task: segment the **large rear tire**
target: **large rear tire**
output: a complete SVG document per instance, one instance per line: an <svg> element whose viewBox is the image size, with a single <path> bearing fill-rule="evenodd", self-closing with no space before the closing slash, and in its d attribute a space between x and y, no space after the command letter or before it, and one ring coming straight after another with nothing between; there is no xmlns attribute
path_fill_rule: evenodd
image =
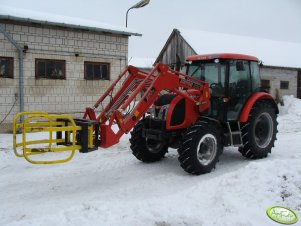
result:
<svg viewBox="0 0 301 226"><path fill-rule="evenodd" d="M276 115L275 110L269 102L265 100L261 100L256 103L253 107L250 113L248 121L242 125L242 129L243 147L239 147L239 151L244 157L252 159L264 158L267 157L268 153L271 153L271 149L274 147L274 143L276 139L277 127Z"/></svg>
<svg viewBox="0 0 301 226"><path fill-rule="evenodd" d="M205 173L209 173L213 169L218 161L219 157L222 152L221 134L220 129L214 122L206 121L199 121L191 126L187 131L183 138L182 144L178 150L179 155L178 159L182 167L186 172L197 175Z"/></svg>
<svg viewBox="0 0 301 226"><path fill-rule="evenodd" d="M168 146L164 143L159 141L153 140L148 139L142 136L143 124L143 120L141 120L134 128L132 132L131 131L131 136L130 140L132 153L138 160L145 162L155 162L161 160L167 152L168 150Z"/></svg>

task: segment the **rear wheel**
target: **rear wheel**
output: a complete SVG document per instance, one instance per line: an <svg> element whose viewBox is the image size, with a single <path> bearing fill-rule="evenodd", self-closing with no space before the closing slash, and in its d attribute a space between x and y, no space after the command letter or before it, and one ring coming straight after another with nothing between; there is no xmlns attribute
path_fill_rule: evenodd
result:
<svg viewBox="0 0 301 226"><path fill-rule="evenodd" d="M221 137L220 130L218 126L212 122L200 121L190 127L185 134L180 148L178 149L179 157L178 159L182 167L186 172L197 175L210 172L215 166L222 151Z"/></svg>
<svg viewBox="0 0 301 226"><path fill-rule="evenodd" d="M256 103L253 107L249 116L249 120L242 125L242 129L243 147L239 148L239 150L243 156L251 159L255 159L267 157L268 153L270 153L276 139L277 127L276 114L274 109L269 102L263 100Z"/></svg>
<svg viewBox="0 0 301 226"><path fill-rule="evenodd" d="M131 131L131 136L130 140L132 153L138 160L145 162L153 162L158 161L164 157L168 150L168 146L164 143L160 141L149 139L142 136L143 125L143 121L141 120L134 128L132 132Z"/></svg>

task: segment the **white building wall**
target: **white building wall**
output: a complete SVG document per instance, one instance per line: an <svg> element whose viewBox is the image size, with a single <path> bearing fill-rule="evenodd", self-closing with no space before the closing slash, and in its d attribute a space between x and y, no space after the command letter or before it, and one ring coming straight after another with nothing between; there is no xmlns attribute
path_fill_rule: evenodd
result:
<svg viewBox="0 0 301 226"><path fill-rule="evenodd" d="M80 118L86 106L92 107L95 102L100 96L110 85L124 68L127 62L128 44L128 37L119 35L108 34L68 29L44 28L23 25L3 24L6 30L18 43L21 46L28 45L28 50L24 55L24 97L25 111L43 111L61 113L67 113ZM18 82L19 70L18 55L17 51L13 45L5 39L4 35L0 32L0 56L14 57L14 79L6 78L0 78L0 121L5 117L13 104L15 99L15 94L19 93ZM66 80L39 79L35 79L35 58L47 59L66 60ZM84 61L101 62L105 62L110 63L110 81L106 80L84 80ZM0 131L7 131L11 130L11 124L13 117L19 110L19 100L2 125L0 125ZM77 58L75 52L79 55Z"/></svg>
<svg viewBox="0 0 301 226"><path fill-rule="evenodd" d="M293 95L297 98L297 78L298 70L292 69L281 68L273 67L261 67L260 70L261 75L261 79L269 80L270 82L270 92L272 96L276 97L276 93L278 89L279 95L280 99L283 95ZM280 89L280 85L281 81L288 81L289 83L289 89Z"/></svg>

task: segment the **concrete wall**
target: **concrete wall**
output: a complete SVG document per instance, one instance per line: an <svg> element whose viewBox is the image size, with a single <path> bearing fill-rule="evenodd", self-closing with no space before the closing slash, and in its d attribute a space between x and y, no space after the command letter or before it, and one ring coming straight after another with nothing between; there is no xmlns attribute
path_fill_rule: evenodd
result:
<svg viewBox="0 0 301 226"><path fill-rule="evenodd" d="M80 117L82 113L74 114L77 112L83 112L87 106L92 106L99 97L124 68L127 62L128 44L128 37L119 35L89 32L77 30L69 30L60 28L38 27L22 25L4 24L5 30L17 41L20 46L28 45L28 50L24 56L24 93L25 111L42 111L62 113L70 113L74 116ZM18 61L18 54L14 46L5 39L4 35L0 32L0 56L14 57L14 79L6 78L0 78L0 121L3 119L10 109L14 102L15 96L18 92L18 78L19 74ZM35 79L35 58L47 59L66 60L66 80L39 79ZM110 80L84 80L84 61L101 62L105 62L110 63ZM0 131L7 131L11 130L11 124L13 117L19 110L19 102L17 101L16 105L5 121L0 127ZM78 57L74 56L76 52L80 55Z"/></svg>
<svg viewBox="0 0 301 226"><path fill-rule="evenodd" d="M289 69L278 67L273 67L265 66L260 68L261 78L261 79L270 80L270 92L275 98L276 96L276 90L278 89L280 98L284 95L293 95L297 98L297 77L298 71L297 69L293 69L287 68ZM281 81L288 81L289 83L289 89L280 89L280 85Z"/></svg>

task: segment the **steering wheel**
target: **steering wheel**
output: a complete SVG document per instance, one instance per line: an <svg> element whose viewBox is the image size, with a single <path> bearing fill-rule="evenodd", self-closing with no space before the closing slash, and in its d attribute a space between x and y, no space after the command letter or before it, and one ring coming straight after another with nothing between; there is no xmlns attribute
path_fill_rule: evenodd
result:
<svg viewBox="0 0 301 226"><path fill-rule="evenodd" d="M221 86L217 83L211 83L210 86L210 88L215 89L215 88L219 88Z"/></svg>
<svg viewBox="0 0 301 226"><path fill-rule="evenodd" d="M211 83L210 86L212 96L217 96L219 97L224 96L224 88L220 85L222 84L215 83Z"/></svg>

